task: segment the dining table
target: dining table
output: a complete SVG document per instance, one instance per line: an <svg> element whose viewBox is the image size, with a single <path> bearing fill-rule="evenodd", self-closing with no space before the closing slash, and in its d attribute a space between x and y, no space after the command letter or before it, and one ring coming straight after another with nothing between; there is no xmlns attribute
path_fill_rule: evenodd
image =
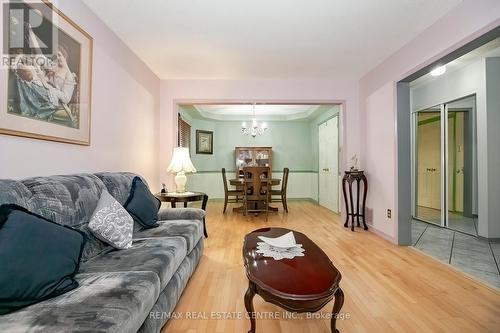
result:
<svg viewBox="0 0 500 333"><path fill-rule="evenodd" d="M245 181L244 178L236 178L234 179L230 179L229 181L230 185L238 187L242 187L243 186ZM271 186L276 186L280 185L281 181L281 179L273 178L271 180ZM244 211L245 207L242 205L243 206L235 207L234 206L233 211ZM269 206L269 210L274 211L278 211L278 208L276 207ZM261 181L266 182L266 178ZM252 180L248 180L249 183Z"/></svg>

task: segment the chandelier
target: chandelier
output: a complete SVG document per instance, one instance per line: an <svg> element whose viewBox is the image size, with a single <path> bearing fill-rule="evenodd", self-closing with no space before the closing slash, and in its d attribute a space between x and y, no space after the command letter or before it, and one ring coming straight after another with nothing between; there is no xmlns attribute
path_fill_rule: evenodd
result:
<svg viewBox="0 0 500 333"><path fill-rule="evenodd" d="M252 135L250 136L255 137L258 135L262 135L267 129L267 124L263 121L259 126L259 124L256 119L255 112L255 102L253 105L253 114L252 123L251 127L247 127L246 121L242 123L241 132L245 135Z"/></svg>

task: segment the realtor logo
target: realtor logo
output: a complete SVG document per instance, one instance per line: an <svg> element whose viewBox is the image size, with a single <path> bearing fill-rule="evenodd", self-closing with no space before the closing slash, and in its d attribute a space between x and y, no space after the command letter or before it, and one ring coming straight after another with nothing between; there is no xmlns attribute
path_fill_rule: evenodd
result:
<svg viewBox="0 0 500 333"><path fill-rule="evenodd" d="M2 3L3 33L3 52L4 56L21 54L34 57L41 55L50 56L54 54L54 45L58 45L55 40L56 36L52 22L52 11L41 1L32 1L28 2L22 1L8 1Z"/></svg>

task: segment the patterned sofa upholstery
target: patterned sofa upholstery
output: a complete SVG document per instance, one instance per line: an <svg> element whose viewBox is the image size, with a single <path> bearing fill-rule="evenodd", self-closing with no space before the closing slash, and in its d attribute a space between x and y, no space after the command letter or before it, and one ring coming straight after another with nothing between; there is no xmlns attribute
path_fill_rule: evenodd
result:
<svg viewBox="0 0 500 333"><path fill-rule="evenodd" d="M23 180L0 180L0 204L14 203L61 224L72 226L86 233L87 239L79 272L76 276L80 286L67 293L0 317L0 332L159 332L177 303L188 281L198 264L203 252L203 224L204 212L198 209L164 208L159 211L159 228L143 230L137 223L134 228L134 240L132 248L124 250L116 250L94 237L86 228L103 190L107 189L122 205L127 199L135 173L97 173L28 178Z"/></svg>

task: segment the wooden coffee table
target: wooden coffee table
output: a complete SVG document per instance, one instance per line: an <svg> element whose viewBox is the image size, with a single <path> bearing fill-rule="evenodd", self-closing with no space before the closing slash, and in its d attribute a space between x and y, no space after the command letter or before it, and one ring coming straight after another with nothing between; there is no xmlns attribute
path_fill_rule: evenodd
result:
<svg viewBox="0 0 500 333"><path fill-rule="evenodd" d="M251 327L248 333L255 333L255 314L252 300L255 294L259 295L267 302L272 303L292 312L316 312L322 308L335 297L331 320L331 333L338 333L336 326L336 318L343 304L344 296L339 284L341 277L340 273L321 249L305 235L299 232L293 231L297 243L303 244L305 256L289 259L275 260L257 253L257 242L262 241L256 236L277 237L289 233L290 229L280 228L264 228L256 230L245 236L243 247L243 258L249 285L248 289L245 295L245 307L250 319Z"/></svg>

